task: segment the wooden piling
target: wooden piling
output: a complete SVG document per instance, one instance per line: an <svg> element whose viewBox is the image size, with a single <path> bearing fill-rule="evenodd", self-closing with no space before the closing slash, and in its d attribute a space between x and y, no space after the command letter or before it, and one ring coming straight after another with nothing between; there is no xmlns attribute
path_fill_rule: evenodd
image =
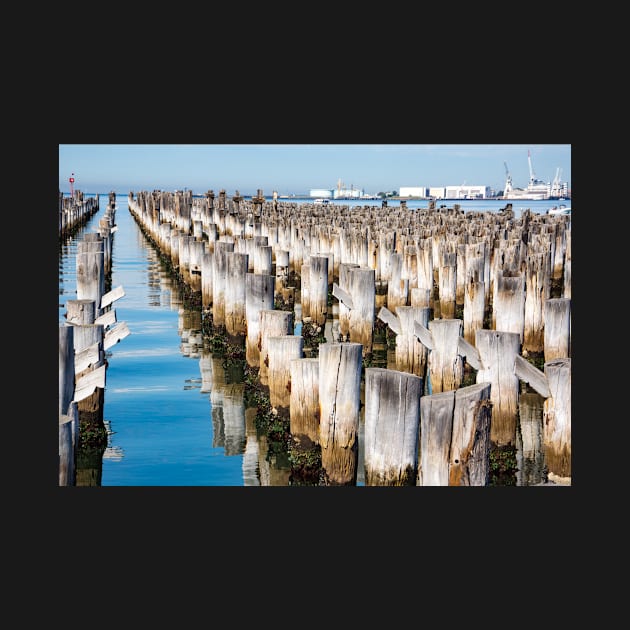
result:
<svg viewBox="0 0 630 630"><path fill-rule="evenodd" d="M213 323L215 327L225 326L225 295L227 276L227 254L234 251L234 242L218 241L215 245L214 257L213 276L212 287L213 285L213 300L212 307Z"/></svg>
<svg viewBox="0 0 630 630"><path fill-rule="evenodd" d="M476 379L477 383L491 383L491 399L493 406L491 432L491 441L499 446L516 445L516 428L518 417L519 380L514 370L515 357L520 355L520 337L518 333L488 330L477 330L475 345L479 353L481 364L478 370Z"/></svg>
<svg viewBox="0 0 630 630"><path fill-rule="evenodd" d="M320 439L324 485L356 485L361 387L362 353L363 344L350 342L348 343L323 343L319 347Z"/></svg>
<svg viewBox="0 0 630 630"><path fill-rule="evenodd" d="M290 360L290 377L291 381L290 404L290 432L295 446L300 450L310 450L319 443L320 406L319 399L319 358L298 358Z"/></svg>
<svg viewBox="0 0 630 630"><path fill-rule="evenodd" d="M494 320L495 321L494 328L499 331L518 333L521 345L523 340L525 320L525 285L524 276L521 274L514 276L507 276L503 273L499 273L495 280L496 284L493 306Z"/></svg>
<svg viewBox="0 0 630 630"><path fill-rule="evenodd" d="M571 358L559 358L545 363L544 370L551 393L550 397L545 399L543 410L543 439L545 447L545 461L549 472L562 478L571 477Z"/></svg>
<svg viewBox="0 0 630 630"><path fill-rule="evenodd" d="M372 352L375 315L375 270L362 267L351 267L349 271L348 279L350 296L352 296L353 307L350 311L349 324L350 342L362 344L364 356Z"/></svg>
<svg viewBox="0 0 630 630"><path fill-rule="evenodd" d="M269 364L268 343L269 337L278 336L292 335L294 332L293 311L289 311L270 309L264 309L260 311L260 330L259 337L260 341L259 370L258 376L260 383L264 386L268 386L268 368Z"/></svg>
<svg viewBox="0 0 630 630"><path fill-rule="evenodd" d="M308 283L309 291L310 315L313 325L320 326L324 326L326 322L328 310L327 299L328 301L328 257L322 256L310 256L308 268L309 274L309 279Z"/></svg>
<svg viewBox="0 0 630 630"><path fill-rule="evenodd" d="M248 267L248 254L232 252L226 252L226 275L224 295L225 307L224 305L226 333L232 337L244 338L247 331L246 308L246 284L245 280Z"/></svg>
<svg viewBox="0 0 630 630"><path fill-rule="evenodd" d="M69 415L69 406L73 399L75 386L75 362L74 339L74 327L69 325L59 325L59 405L58 416Z"/></svg>
<svg viewBox="0 0 630 630"><path fill-rule="evenodd" d="M416 485L420 423L420 404L423 388L423 379L415 375L398 371L380 368L365 368L365 419L364 452L365 482L366 486L412 486Z"/></svg>
<svg viewBox="0 0 630 630"><path fill-rule="evenodd" d="M484 486L488 484L489 474L490 431L492 413L492 404L490 400L490 384L480 384L421 397L420 443L417 486Z"/></svg>
<svg viewBox="0 0 630 630"><path fill-rule="evenodd" d="M289 412L291 388L291 377L290 364L291 360L303 358L303 337L294 335L283 335L281 336L271 336L267 338L266 346L268 357L268 379L270 404L278 413L289 416Z"/></svg>
<svg viewBox="0 0 630 630"><path fill-rule="evenodd" d="M571 300L568 298L553 298L545 301L544 308L544 356L545 362L549 362L558 359L570 357L571 317Z"/></svg>
<svg viewBox="0 0 630 630"><path fill-rule="evenodd" d="M274 296L275 280L274 276L260 274L246 273L246 300L245 304L246 310L247 327L246 344L246 360L248 365L259 368L260 363L260 312L263 310L272 310L274 307Z"/></svg>

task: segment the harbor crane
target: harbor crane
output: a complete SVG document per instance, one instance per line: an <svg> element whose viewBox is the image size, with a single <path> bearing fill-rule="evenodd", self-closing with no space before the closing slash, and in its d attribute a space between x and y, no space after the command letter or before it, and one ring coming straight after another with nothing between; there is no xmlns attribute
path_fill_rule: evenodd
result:
<svg viewBox="0 0 630 630"><path fill-rule="evenodd" d="M562 169L559 167L557 167L555 176L552 182L551 191L552 196L559 196L561 192L561 179Z"/></svg>
<svg viewBox="0 0 630 630"><path fill-rule="evenodd" d="M530 151L528 149L528 160L530 179L530 185L540 184L544 184L545 182L536 178L535 172L534 172L532 164L531 155Z"/></svg>
<svg viewBox="0 0 630 630"><path fill-rule="evenodd" d="M504 161L504 163L506 174L506 182L504 187L503 196L505 197L508 193L512 191L512 180L511 175L508 168L507 162Z"/></svg>

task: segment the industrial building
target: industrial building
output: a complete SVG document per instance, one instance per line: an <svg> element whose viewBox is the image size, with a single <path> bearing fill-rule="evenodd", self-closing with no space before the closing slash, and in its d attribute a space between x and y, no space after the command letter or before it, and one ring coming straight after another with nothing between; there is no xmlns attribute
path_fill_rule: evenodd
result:
<svg viewBox="0 0 630 630"><path fill-rule="evenodd" d="M399 197L419 197L423 198L427 197L427 187L400 187L398 194Z"/></svg>
<svg viewBox="0 0 630 630"><path fill-rule="evenodd" d="M308 196L315 198L332 198L333 194L333 189L311 189Z"/></svg>

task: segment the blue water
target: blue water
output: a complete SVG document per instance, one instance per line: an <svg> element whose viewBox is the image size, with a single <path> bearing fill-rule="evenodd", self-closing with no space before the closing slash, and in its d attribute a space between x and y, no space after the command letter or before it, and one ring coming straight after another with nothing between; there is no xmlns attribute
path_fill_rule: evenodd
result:
<svg viewBox="0 0 630 630"><path fill-rule="evenodd" d="M108 446L103 457L101 486L214 486L285 485L288 474L282 462L268 461L264 440L256 436L251 415L245 412L242 384L232 383L221 364L201 347L200 321L190 323L190 313L185 312L179 290L129 212L126 193L118 194L115 221L118 228L113 237L111 288L123 287L125 295L113 304L117 321L126 323L131 334L108 350L104 412L104 419L110 431ZM77 236L60 245L59 270L59 324L65 322L66 302L76 298L76 249L84 234L94 231L107 206L108 194L100 196L100 210ZM456 202L466 211L499 211L507 202L497 200L443 201L450 208ZM516 214L526 208L543 213L556 202L549 201L512 202ZM341 199L336 204L381 206L381 200L350 201ZM427 208L428 201L407 201L408 208ZM305 197L279 200L294 203L313 202ZM358 485L362 485L363 469L359 464ZM388 207L395 207L399 202L389 200Z"/></svg>

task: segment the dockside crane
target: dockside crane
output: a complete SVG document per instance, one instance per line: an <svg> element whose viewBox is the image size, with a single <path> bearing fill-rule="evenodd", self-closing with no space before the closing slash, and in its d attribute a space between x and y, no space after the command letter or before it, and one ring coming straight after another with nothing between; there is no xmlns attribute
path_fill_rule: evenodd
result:
<svg viewBox="0 0 630 630"><path fill-rule="evenodd" d="M544 184L545 182L536 178L535 172L534 172L532 164L531 155L530 151L528 149L528 160L530 179L530 185L540 184Z"/></svg>
<svg viewBox="0 0 630 630"><path fill-rule="evenodd" d="M504 199L506 197L508 193L512 191L512 180L511 175L508 168L507 162L504 161L504 163L506 174L506 182L504 188L503 195Z"/></svg>
<svg viewBox="0 0 630 630"><path fill-rule="evenodd" d="M551 190L551 196L560 196L562 191L561 190L561 179L562 169L559 167L557 167L555 176L552 183Z"/></svg>

